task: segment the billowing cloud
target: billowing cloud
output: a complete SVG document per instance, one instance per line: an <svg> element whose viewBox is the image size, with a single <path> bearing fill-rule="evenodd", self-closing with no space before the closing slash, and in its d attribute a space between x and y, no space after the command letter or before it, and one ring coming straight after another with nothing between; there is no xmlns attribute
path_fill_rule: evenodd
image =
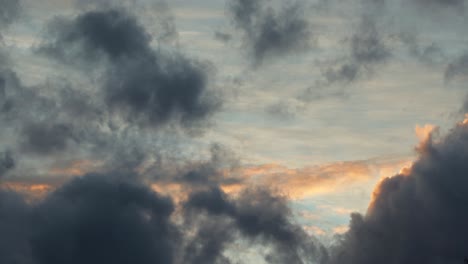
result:
<svg viewBox="0 0 468 264"><path fill-rule="evenodd" d="M246 1L248 0L233 0L228 2L228 10L232 17L235 27L243 33L244 43L249 50L249 56L252 56L255 65L261 64L264 60L307 50L311 46L312 34L311 29L307 18L304 11L306 7L304 3L297 1L293 3L285 4L280 8L276 10L270 6L263 0Z"/></svg>
<svg viewBox="0 0 468 264"><path fill-rule="evenodd" d="M424 148L420 148L420 158L407 170L402 174L386 178L380 183L374 192L374 198L365 215L353 213L348 233L344 234L340 243L334 251L330 263L445 263L461 263L466 253L468 230L465 224L468 219L465 208L468 201L465 189L468 179L465 174L468 169L466 161L467 151L468 126L464 123L460 123L444 138L436 141L428 137Z"/></svg>

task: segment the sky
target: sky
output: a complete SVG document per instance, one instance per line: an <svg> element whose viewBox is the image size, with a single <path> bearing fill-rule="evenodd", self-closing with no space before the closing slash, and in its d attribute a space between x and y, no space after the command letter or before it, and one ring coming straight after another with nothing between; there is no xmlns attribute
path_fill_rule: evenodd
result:
<svg viewBox="0 0 468 264"><path fill-rule="evenodd" d="M468 182L468 100L466 82L468 78L468 2L461 0L165 0L0 0L0 263L36 264L75 263L195 263L310 263L325 264L462 263L467 252L468 193L463 188Z"/></svg>

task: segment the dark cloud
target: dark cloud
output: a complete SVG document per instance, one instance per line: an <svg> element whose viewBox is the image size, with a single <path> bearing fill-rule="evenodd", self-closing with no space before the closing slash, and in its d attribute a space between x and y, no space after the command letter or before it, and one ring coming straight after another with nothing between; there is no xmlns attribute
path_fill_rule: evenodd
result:
<svg viewBox="0 0 468 264"><path fill-rule="evenodd" d="M261 64L264 60L307 50L310 46L312 35L309 23L305 14L305 5L301 2L296 2L283 5L280 9L275 10L264 1L260 0L249 1L245 0L231 0L229 3L229 12L237 29L241 30L244 37L244 44L249 50L249 56L252 56L255 65Z"/></svg>
<svg viewBox="0 0 468 264"><path fill-rule="evenodd" d="M35 264L31 257L31 248L28 242L28 237L30 233L29 217L30 209L21 196L13 192L1 190L0 191L0 263L10 263L31 264Z"/></svg>
<svg viewBox="0 0 468 264"><path fill-rule="evenodd" d="M175 206L170 198L162 197L129 175L116 173L111 175L88 175L76 178L65 184L35 203L27 203L17 194L4 191L0 191L0 230L3 234L0 238L0 261L7 263L32 263L36 264L73 263L130 263L231 263L231 258L224 254L238 241L244 241L250 245L270 248L265 258L269 263L307 263L321 255L326 256L325 251L297 225L292 221L292 215L284 198L277 196L266 190L256 190L246 191L237 198L229 196L216 187L206 191L193 193L181 207L181 215L175 216ZM182 217L183 221L175 220Z"/></svg>
<svg viewBox="0 0 468 264"><path fill-rule="evenodd" d="M39 154L51 154L51 153L64 151L69 143L69 141L73 140L73 129L69 125L63 124L37 123L32 123L24 127L22 132L24 141L22 142L22 146L24 150L34 153Z"/></svg>
<svg viewBox="0 0 468 264"><path fill-rule="evenodd" d="M33 213L34 221L32 240L33 254L38 263L117 263L173 263L173 254L177 239L176 230L170 222L169 218L174 208L170 199L159 196L152 191L136 183L99 176L86 176L72 181L49 196L34 209Z"/></svg>
<svg viewBox="0 0 468 264"><path fill-rule="evenodd" d="M15 167L15 163L16 164L12 154L11 151L3 151L5 152L0 152L0 178L6 174L9 171Z"/></svg>
<svg viewBox="0 0 468 264"><path fill-rule="evenodd" d="M58 19L51 24L49 29L54 41L47 43L43 49L56 56L71 56L65 52L72 51L77 53L70 55L77 58L84 57L88 59L94 59L103 53L113 60L116 60L125 57L140 56L148 52L149 47L150 37L145 31L143 27L136 22L135 18L125 15L122 11L111 10L107 11L91 11L80 15L72 21Z"/></svg>
<svg viewBox="0 0 468 264"><path fill-rule="evenodd" d="M206 246L214 244L223 245L229 242L229 238L234 236L238 232L249 241L264 244L271 244L274 248L272 252L265 257L269 263L303 263L315 259L319 259L324 251L308 237L300 227L292 222L290 210L284 198L272 195L271 191L263 190L248 190L241 193L237 199L229 198L224 192L217 188L212 188L211 190L192 194L184 205L192 219L195 211L198 214L203 211L208 214L217 217L225 217L225 219L218 219L217 222L225 221L225 230L233 229L230 234L222 236L214 236L218 229L214 229L212 235L205 234L209 230L204 229L202 233L203 237L201 245L201 251L212 259L215 256L219 256L222 251L222 248L205 248ZM211 240L205 239L211 237Z"/></svg>
<svg viewBox="0 0 468 264"><path fill-rule="evenodd" d="M330 263L357 263L361 264L372 263L427 263L431 264L442 263L460 263L467 254L468 234L466 206L468 202L468 196L465 187L468 183L467 173L468 169L466 160L468 156L468 125L459 123L445 138L433 142L432 137L418 148L420 152L420 157L407 172L383 180L374 192L374 198L365 215L353 214L350 225L350 231L343 236L339 246L334 250Z"/></svg>
<svg viewBox="0 0 468 264"><path fill-rule="evenodd" d="M91 11L83 14L70 21L53 22L50 27L51 41L44 43L40 50L63 61L71 62L82 60L90 67L94 65L104 65L106 71L103 88L104 100L112 112L117 113L131 123L146 124L156 126L173 122L177 122L186 127L190 127L206 120L219 106L219 98L208 92L207 88L209 79L210 66L206 64L184 56L177 52L172 53L153 50L150 45L151 38L142 26L132 16L121 10L112 9L103 11Z"/></svg>
<svg viewBox="0 0 468 264"><path fill-rule="evenodd" d="M71 181L48 196L41 202L34 204L27 204L16 194L0 191L0 230L3 234L0 238L0 262L5 263L32 263L36 264L73 263L152 263L174 263L174 255L179 237L176 227L169 221L174 208L172 201L168 198L162 197L139 183L114 176L89 175Z"/></svg>

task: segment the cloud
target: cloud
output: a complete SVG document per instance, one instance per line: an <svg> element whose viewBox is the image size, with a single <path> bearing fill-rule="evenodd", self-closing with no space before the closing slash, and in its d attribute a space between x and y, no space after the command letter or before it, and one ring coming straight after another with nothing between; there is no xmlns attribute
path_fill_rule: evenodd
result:
<svg viewBox="0 0 468 264"><path fill-rule="evenodd" d="M9 171L15 167L15 161L12 155L11 151L6 151L4 152L0 152L0 179Z"/></svg>
<svg viewBox="0 0 468 264"><path fill-rule="evenodd" d="M220 99L207 91L210 67L205 63L187 57L177 52L172 53L160 51L154 51L150 45L151 37L132 15L118 9L111 9L102 11L90 11L80 15L71 20L63 19L57 20L50 25L49 29L50 39L41 45L40 51L62 61L72 63L80 60L89 67L98 66L104 66L105 72L103 79L103 94L106 105L112 112L118 114L130 123L157 126L173 122L181 124L187 128L207 119L220 105Z"/></svg>
<svg viewBox="0 0 468 264"><path fill-rule="evenodd" d="M289 168L276 164L268 164L257 166L245 167L239 174L246 178L245 184L251 186L268 186L281 192L287 195L292 199L302 199L316 195L333 192L339 189L345 189L354 184L362 184L386 176L391 175L411 163L411 158L405 158L401 159L381 159L332 163L295 169Z"/></svg>
<svg viewBox="0 0 468 264"><path fill-rule="evenodd" d="M244 240L252 245L259 245L271 247L265 257L269 263L283 263L287 260L296 263L325 256L325 249L293 222L291 212L284 198L273 194L267 190L247 190L237 197L228 195L216 187L203 191L196 191L176 210L176 206L170 198L162 196L153 191L130 175L104 175L88 174L69 181L59 188L32 202L26 202L20 195L1 189L0 194L0 230L5 230L0 238L0 260L10 262L47 264L62 263L99 263L111 261L115 263L126 263L130 261L140 263L231 263L225 253L235 242Z"/></svg>
<svg viewBox="0 0 468 264"><path fill-rule="evenodd" d="M341 64L339 64L330 68L325 71L325 76L326 84L332 84L338 82L344 82L346 83L353 82L367 73L372 73L375 67L385 63L392 57L392 53L385 41L382 33L377 26L377 19L372 15L368 15L364 14L361 19L358 29L353 34L347 41L349 44L349 57Z"/></svg>
<svg viewBox="0 0 468 264"><path fill-rule="evenodd" d="M344 234L329 263L428 263L456 263L461 262L466 254L465 246L467 242L468 230L465 224L468 218L465 208L468 198L465 187L468 182L466 175L468 168L466 164L467 150L468 126L464 123L460 123L445 137L435 141L431 138L427 138L426 147L420 150L419 158L405 173L386 178L380 183L374 192L374 198L365 215L357 214L352 215L348 233Z"/></svg>
<svg viewBox="0 0 468 264"><path fill-rule="evenodd" d="M49 153L64 151L68 145L68 141L73 139L72 133L72 129L68 125L62 124L49 124L29 124L23 128L23 137L25 141L22 144L24 149L33 153L40 154L51 154Z"/></svg>
<svg viewBox="0 0 468 264"><path fill-rule="evenodd" d="M233 20L235 27L242 32L243 36L244 44L249 50L249 56L252 56L254 65L260 65L267 59L285 56L297 52L302 52L310 48L312 36L310 25L304 12L306 5L298 1L284 5L280 8L276 10L266 4L266 1L260 0L249 1L243 0L231 0L228 6L228 10Z"/></svg>
<svg viewBox="0 0 468 264"><path fill-rule="evenodd" d="M214 34L215 39L216 39L223 42L227 43L227 42L231 41L231 40L233 36L231 34L219 31L216 31Z"/></svg>
<svg viewBox="0 0 468 264"><path fill-rule="evenodd" d="M20 12L21 12L21 8L20 1L18 0L0 0L0 30L12 23L18 17Z"/></svg>
<svg viewBox="0 0 468 264"><path fill-rule="evenodd" d="M269 191L260 189L254 190L248 190L240 194L238 199L231 200L221 189L214 188L210 190L192 194L184 205L187 209L189 214L194 212L198 213L201 210L213 216L220 217L226 217L226 219L218 219L218 221L225 221L226 229L233 228L238 231L249 240L253 242L270 243L274 246L274 250L264 258L270 263L285 263L285 261L292 263L302 263L303 259L311 260L321 258L323 253L323 248L308 237L303 229L293 223L291 217L291 213L285 199L277 196L273 196ZM224 237L216 236L211 236L213 240L222 240ZM221 246L228 241L221 241ZM234 235L227 235L228 239Z"/></svg>
<svg viewBox="0 0 468 264"><path fill-rule="evenodd" d="M465 1L463 0L414 0L414 3L416 3L422 6L430 6L438 8L454 8L459 11L464 10L465 6Z"/></svg>
<svg viewBox="0 0 468 264"><path fill-rule="evenodd" d="M32 243L33 252L39 263L100 263L104 262L123 263L130 261L138 263L153 263L157 262L172 263L174 246L177 241L174 228L168 219L174 208L169 198L162 197L142 186L135 184L108 178L90 176L74 180L52 194L32 211L35 221Z"/></svg>
<svg viewBox="0 0 468 264"><path fill-rule="evenodd" d="M0 231L2 235L0 238L0 263L17 263L32 264L34 263L30 257L32 252L27 239L30 231L28 222L29 220L29 208L28 206L21 196L13 192L11 192L0 190Z"/></svg>
<svg viewBox="0 0 468 264"><path fill-rule="evenodd" d="M468 74L468 54L464 54L459 57L451 62L447 67L445 71L445 80L450 81L457 77L462 76L464 76Z"/></svg>
<svg viewBox="0 0 468 264"><path fill-rule="evenodd" d="M9 193L1 192L0 209L0 229L5 231L0 239L2 263L101 263L105 262L122 263L134 262L139 263L173 263L174 252L178 237L176 230L169 218L174 209L173 205L170 199L158 195L145 187L134 182L103 176L94 175L75 179L49 195L38 204L28 205L19 198Z"/></svg>

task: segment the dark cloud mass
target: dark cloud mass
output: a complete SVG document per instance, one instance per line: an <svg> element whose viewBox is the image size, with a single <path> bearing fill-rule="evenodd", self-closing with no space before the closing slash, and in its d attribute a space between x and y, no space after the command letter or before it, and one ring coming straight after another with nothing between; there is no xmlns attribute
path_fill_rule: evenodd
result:
<svg viewBox="0 0 468 264"><path fill-rule="evenodd" d="M151 38L141 25L132 16L121 10L112 9L103 11L90 11L77 17L73 20L58 20L51 24L49 29L52 40L43 44L40 50L45 53L66 62L75 62L81 60L89 67L104 65L106 73L103 79L103 90L105 102L112 111L118 113L131 123L147 124L157 126L174 121L188 127L205 120L219 107L220 99L207 90L209 78L208 73L210 66L205 63L189 58L177 52L164 52L160 50L156 51L150 46Z"/></svg>
<svg viewBox="0 0 468 264"><path fill-rule="evenodd" d="M263 190L246 191L238 198L231 197L217 188L192 194L184 204L181 215L175 216L175 206L170 198L163 197L130 177L115 175L88 175L74 179L50 194L39 202L31 204L24 202L20 196L4 191L0 192L0 230L3 234L0 238L1 251L0 260L7 260L3 263L34 263L38 264L73 263L178 263L232 263L224 254L237 239L243 238L253 245L270 245L274 248L265 257L268 263L307 263L319 254L325 254L324 249L318 249L317 244L297 225L292 222L292 216L285 199L272 195L269 191ZM183 216L183 225L173 220Z"/></svg>
<svg viewBox="0 0 468 264"><path fill-rule="evenodd" d="M177 128L182 127L186 131L205 126L223 102L209 89L213 65L184 55L178 47L168 47L166 40L176 38L177 34L172 18L162 24L163 32L156 36L145 27L137 13L128 9L135 1L130 0L119 6L108 0L99 1L81 0L76 2L80 13L70 18L58 16L50 23L44 40L35 51L45 59L54 59L53 65L66 80L48 80L44 83L33 85L22 79L0 41L0 214L0 264L129 264L223 264L252 262L241 249L248 248L267 263L290 264L318 263L323 264L411 264L415 263L442 264L461 263L468 254L468 161L468 121L460 123L443 138L430 138L417 148L419 156L412 167L379 183L366 214L352 213L348 231L327 248L306 232L294 217L288 198L266 188L246 187L248 174L235 174L241 159L219 144L212 144L205 160L195 147L206 142L178 142ZM288 1L278 8L266 0L229 0L228 13L256 67L266 61L309 49L313 38L304 2ZM325 70L323 79L295 101L281 101L268 109L270 114L289 119L304 108L304 102L321 99L329 95L347 97L341 88L316 91L315 87L352 82L387 62L393 55L379 16L386 1L359 0L365 10L357 15L358 25L345 41L346 57ZM0 31L19 17L21 4L16 0L0 0ZM415 56L426 59L441 56L437 45L422 46L413 38L405 41ZM468 56L462 55L447 67L445 78L449 80L468 74ZM459 0L413 0L423 5L462 8L466 2ZM20 195L21 187L40 190L37 200ZM9 180L24 172L30 181L19 187ZM226 42L235 40L236 34L217 32L215 37ZM74 74L85 80L73 82ZM23 60L17 65L28 64L35 61ZM43 74L35 64L36 75Z"/></svg>
<svg viewBox="0 0 468 264"><path fill-rule="evenodd" d="M442 263L461 263L466 255L468 242L468 228L466 224L468 217L466 209L468 202L468 194L465 189L468 183L467 173L468 169L466 160L468 156L468 125L460 124L452 130L448 136L438 141L428 140L420 149L420 156L407 173L397 175L383 180L374 192L374 199L365 215L353 214L351 219L350 231L343 236L341 242L334 251L330 263L354 263L358 264L375 263L427 263L431 264Z"/></svg>
<svg viewBox="0 0 468 264"><path fill-rule="evenodd" d="M178 240L177 231L169 219L174 207L170 199L161 196L137 183L123 179L119 180L115 177L91 175L81 178L75 179L59 189L37 204L28 205L12 193L0 192L0 228L2 234L0 241L0 260L4 263L33 263L38 264L71 263L173 263L175 246Z"/></svg>
<svg viewBox="0 0 468 264"><path fill-rule="evenodd" d="M160 196L148 189L135 183L97 176L90 176L74 180L52 194L32 210L32 216L35 220L31 239L33 256L40 263L97 263L173 263L173 255L177 239L177 234L175 228L169 221L169 217L174 209L171 200Z"/></svg>
<svg viewBox="0 0 468 264"><path fill-rule="evenodd" d="M258 65L267 59L278 57L296 52L306 51L310 47L310 43L312 36L310 26L304 11L306 7L302 2L287 3L277 10L268 5L267 1L261 0L248 1L246 0L233 0L229 2L229 11L236 27L241 31L244 36L244 43L250 51L249 56L253 56L254 64Z"/></svg>

